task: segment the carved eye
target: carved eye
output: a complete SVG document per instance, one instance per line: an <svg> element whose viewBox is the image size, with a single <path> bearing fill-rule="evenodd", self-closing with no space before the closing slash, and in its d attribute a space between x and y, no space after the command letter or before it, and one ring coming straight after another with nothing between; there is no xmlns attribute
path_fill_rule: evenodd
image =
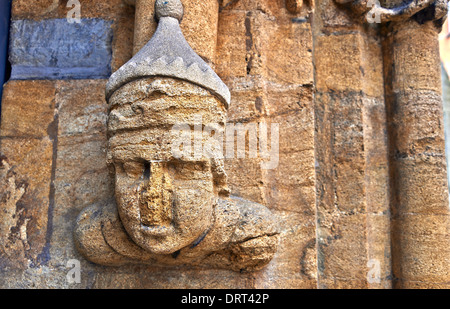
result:
<svg viewBox="0 0 450 309"><path fill-rule="evenodd" d="M193 162L186 161L184 162L179 162L179 163L175 165L175 172L177 176L177 178L182 179L204 179L210 177L208 176L210 169L210 165L206 162L201 161Z"/></svg>
<svg viewBox="0 0 450 309"><path fill-rule="evenodd" d="M144 112L143 107L137 104L134 104L131 107L131 111L132 109L133 113L137 115L145 113Z"/></svg>
<svg viewBox="0 0 450 309"><path fill-rule="evenodd" d="M142 176L144 172L144 163L142 162L126 162L124 163L123 164L123 168L126 174L130 177L132 177L137 178Z"/></svg>

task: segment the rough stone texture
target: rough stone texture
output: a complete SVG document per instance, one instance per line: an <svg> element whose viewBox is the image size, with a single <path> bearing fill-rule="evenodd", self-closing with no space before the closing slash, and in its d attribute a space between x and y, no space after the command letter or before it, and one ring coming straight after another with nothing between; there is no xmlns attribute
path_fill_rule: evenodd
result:
<svg viewBox="0 0 450 309"><path fill-rule="evenodd" d="M335 4L331 1L322 1L315 12L322 17L315 20L314 52L317 69L315 79L317 90L315 104L316 130L315 151L316 149L318 260L318 286L324 288L391 288L390 215L389 192L389 173L387 128L384 101L383 65L381 45L377 35L377 27L363 27L349 20L347 16L336 10ZM369 280L369 264L374 261L380 265L379 280L374 282Z"/></svg>
<svg viewBox="0 0 450 309"><path fill-rule="evenodd" d="M40 21L18 20L12 21L10 29L10 61L12 66L11 79L84 79L88 78L95 79L108 77L111 72L111 42L112 36L111 23L100 19L82 19L80 24L76 23L68 23L66 19L53 19Z"/></svg>
<svg viewBox="0 0 450 309"><path fill-rule="evenodd" d="M387 38L386 44L392 44L393 48L389 49L385 46L388 59L386 66L386 79L393 85L387 89L386 103L391 134L390 138L392 173L394 178L392 199L393 260L393 271L395 287L404 287L416 284L438 284L444 286L448 285L448 273L445 269L449 268L448 249L449 245L448 232L450 227L447 220L449 216L445 151L442 103L440 85L440 74L438 70L429 70L424 67L439 67L438 44L436 37L437 30L431 22L421 26L413 21L408 21L401 24L386 26L384 30ZM428 46L418 54L409 54L420 46ZM406 34L413 31L418 35L415 40ZM430 239L435 243L430 245Z"/></svg>
<svg viewBox="0 0 450 309"><path fill-rule="evenodd" d="M2 236L0 245L2 249L1 263L3 271L10 269L25 269L29 267L37 267L45 263L48 259L48 251L50 243L49 235L51 231L51 218L50 214L54 205L54 171L53 167L57 134L57 118L55 114L55 83L48 81L10 81L5 85L4 92L5 98L2 102L2 127L0 133L0 150L2 154L1 175L2 189L0 203L5 215L1 223ZM15 117L18 113L22 117ZM34 122L36 126L29 126Z"/></svg>
<svg viewBox="0 0 450 309"><path fill-rule="evenodd" d="M285 1L223 1L220 10L217 44L216 71L230 89L231 101L228 117L229 122L246 124L263 121L280 124L279 144L280 152L278 167L272 170L263 170L255 159L226 160L230 189L245 198L267 205L273 209L280 221L280 244L277 253L272 261L265 269L255 275L255 287L266 288L317 288L317 266L315 232L315 203L314 140L312 31L310 21L311 4L305 4L298 14L290 14L285 7ZM302 172L297 175L294 170Z"/></svg>

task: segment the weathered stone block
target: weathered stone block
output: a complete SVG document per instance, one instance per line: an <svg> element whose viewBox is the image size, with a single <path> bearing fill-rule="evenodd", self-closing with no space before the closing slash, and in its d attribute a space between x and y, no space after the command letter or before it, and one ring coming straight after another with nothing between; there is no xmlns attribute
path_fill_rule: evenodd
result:
<svg viewBox="0 0 450 309"><path fill-rule="evenodd" d="M367 214L345 214L336 212L326 218L320 216L321 225L319 235L318 259L319 271L324 278L331 279L335 278L339 279L365 281L367 277L367 250L366 243L367 231L366 222ZM323 229L325 224L330 224L330 228Z"/></svg>
<svg viewBox="0 0 450 309"><path fill-rule="evenodd" d="M360 164L351 162L343 162L336 165L334 170L335 174L335 206L341 211L348 213L360 213L366 211L366 201L364 197L366 196L364 167L364 163L360 161Z"/></svg>
<svg viewBox="0 0 450 309"><path fill-rule="evenodd" d="M397 181L396 185L397 201L394 211L395 214L404 214L408 213L421 214L444 214L448 213L448 195L444 190L447 186L447 182L446 173L441 172L447 167L444 155L439 157L419 158L406 158L396 161L397 173L396 177L402 181Z"/></svg>
<svg viewBox="0 0 450 309"><path fill-rule="evenodd" d="M4 184L0 189L0 210L2 214L0 225L1 234L0 239L0 246L2 250L0 257L0 264L16 269L25 268L31 264L35 266L46 263L49 258L48 254L49 238L52 228L51 223L54 194L51 188L52 177L53 143L47 136L41 139L13 138L6 138L2 137L0 141L0 148L4 161L1 168L5 169L1 176L0 183Z"/></svg>
<svg viewBox="0 0 450 309"><path fill-rule="evenodd" d="M269 133L271 133L271 128L272 124L278 124L279 130L279 147L280 153L286 153L299 152L307 150L312 150L314 147L314 132L313 113L312 106L305 106L304 108L285 114L278 114L271 117L266 120Z"/></svg>
<svg viewBox="0 0 450 309"><path fill-rule="evenodd" d="M265 193L268 204L274 209L294 212L312 216L315 212L315 175L313 150L306 150L301 152L284 153L280 153L278 166L274 169L264 170L265 188Z"/></svg>
<svg viewBox="0 0 450 309"><path fill-rule="evenodd" d="M57 87L58 91L57 95L57 99L59 106L59 125L58 132L59 136L66 136L98 134L106 135L107 105L105 98L105 90L106 80L72 80L70 81L57 81Z"/></svg>
<svg viewBox="0 0 450 309"><path fill-rule="evenodd" d="M394 253L402 253L395 258L393 266L395 276L407 281L429 282L438 284L450 281L450 271L447 266L449 262L449 249L447 245L449 241L449 232L448 228L450 220L448 215L410 214L405 214L393 220L394 230Z"/></svg>
<svg viewBox="0 0 450 309"><path fill-rule="evenodd" d="M285 186L279 185L270 177L266 177L266 184L264 190L266 203L273 209L299 213L306 215L314 214L315 200L315 187L311 186Z"/></svg>
<svg viewBox="0 0 450 309"><path fill-rule="evenodd" d="M312 113L311 109L313 108L313 87L293 85L284 86L277 84L270 84L266 86L267 92L267 98L264 106L266 111L269 116L275 116L276 114L297 113L304 117L302 113Z"/></svg>
<svg viewBox="0 0 450 309"><path fill-rule="evenodd" d="M30 137L41 138L47 136L50 124L54 121L55 103L54 97L56 92L55 83L51 81L9 81L4 88L2 104L2 118L0 136L21 137Z"/></svg>
<svg viewBox="0 0 450 309"><path fill-rule="evenodd" d="M344 34L340 35L320 36L316 38L316 46L315 46L317 89L320 91L326 91L330 90L339 91L359 91L362 89L361 70L361 36L357 34Z"/></svg>
<svg viewBox="0 0 450 309"><path fill-rule="evenodd" d="M230 107L227 113L227 122L240 123L257 122L265 113L266 100L263 86L263 82L259 79L250 80L246 79L238 79L230 83L230 91L232 94Z"/></svg>
<svg viewBox="0 0 450 309"><path fill-rule="evenodd" d="M43 21L21 20L15 20L11 22L10 39L10 61L12 66L11 79L61 79L108 78L111 72L111 45L112 35L111 22L100 19L82 19L80 23L70 23L65 19L52 19Z"/></svg>
<svg viewBox="0 0 450 309"><path fill-rule="evenodd" d="M245 77L247 74L247 45L246 45L248 33L245 22L246 18L245 12L243 11L229 12L227 11L220 14L218 25L217 50L217 58L221 60L217 62L215 67L217 74L226 81L228 77L232 76L233 78L240 77Z"/></svg>
<svg viewBox="0 0 450 309"><path fill-rule="evenodd" d="M317 89L321 91L351 91L358 92L362 91L366 94L372 96L379 97L383 97L382 61L380 47L376 41L366 41L365 37L359 33L349 32L351 33L339 33L331 35L324 35L316 37L315 49L316 71L316 77Z"/></svg>
<svg viewBox="0 0 450 309"><path fill-rule="evenodd" d="M225 169L227 170L229 185L232 194L236 195L243 198L255 201L255 202L264 203L265 201L263 185L264 183L261 167L259 162L254 159L241 159L233 158L225 160Z"/></svg>
<svg viewBox="0 0 450 309"><path fill-rule="evenodd" d="M295 287L301 289L309 289L317 287L317 258L315 232L315 222L314 215L308 215L290 212L291 211L275 211L274 214L280 222L280 231L281 229L279 249L272 262L268 264L262 272L255 274L255 288L276 288L283 289Z"/></svg>
<svg viewBox="0 0 450 309"><path fill-rule="evenodd" d="M12 4L12 19L27 19L38 20L56 18L66 18L67 15L75 6L67 6L68 1L50 0L37 0L32 2L25 0L14 0ZM127 9L128 7L123 0L98 1L86 0L79 0L81 17L84 18L98 18L113 19L120 15L123 9Z"/></svg>
<svg viewBox="0 0 450 309"><path fill-rule="evenodd" d="M303 23L299 24L295 23L285 24L281 25L272 21L269 22L265 21L265 32L268 37L262 35L261 40L266 41L267 46L263 46L264 56L263 56L266 61L264 69L267 73L269 81L279 84L294 84L301 85L312 84L314 79L313 74L312 45L311 27L309 23ZM257 28L260 28L257 23Z"/></svg>

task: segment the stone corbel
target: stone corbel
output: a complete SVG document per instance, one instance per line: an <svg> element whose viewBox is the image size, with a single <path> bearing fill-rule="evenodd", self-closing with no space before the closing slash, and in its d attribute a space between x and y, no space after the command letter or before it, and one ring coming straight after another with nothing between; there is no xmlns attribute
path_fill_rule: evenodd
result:
<svg viewBox="0 0 450 309"><path fill-rule="evenodd" d="M349 7L361 21L372 23L384 23L394 21L403 21L410 18L416 19L418 22L422 23L428 20L437 20L445 16L447 12L447 0L424 0L394 1L386 1L384 8L379 0L335 0L336 3Z"/></svg>
<svg viewBox="0 0 450 309"><path fill-rule="evenodd" d="M77 219L74 237L79 252L92 262L104 265L114 266L130 263L141 263L159 266L181 265L226 268L238 271L253 271L264 267L273 257L276 251L279 235L277 222L270 211L264 206L230 195L219 141L211 140L209 130L200 130L200 141L212 143L209 152L182 157L173 147L182 131L173 129L181 125L189 128L208 127L218 133L223 133L226 123L226 112L230 102L230 93L227 87L207 64L192 49L184 38L179 25L183 15L183 6L179 0L156 0L155 8L158 27L152 38L134 57L111 76L106 87L106 98L109 106L108 125L108 150L107 159L112 171L115 182L115 196L109 201L85 208Z"/></svg>

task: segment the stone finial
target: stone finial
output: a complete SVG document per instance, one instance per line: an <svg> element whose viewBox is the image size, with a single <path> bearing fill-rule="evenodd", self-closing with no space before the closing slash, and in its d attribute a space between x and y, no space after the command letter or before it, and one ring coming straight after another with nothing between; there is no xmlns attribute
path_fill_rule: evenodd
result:
<svg viewBox="0 0 450 309"><path fill-rule="evenodd" d="M162 17L171 17L175 18L179 21L181 21L184 12L183 7L183 6L180 0L157 0L155 4L155 13L158 20Z"/></svg>
<svg viewBox="0 0 450 309"><path fill-rule="evenodd" d="M228 107L230 102L230 93L228 88L211 68L189 45L181 31L179 23L183 15L183 6L179 0L157 0L155 4L156 15L159 20L157 30L149 42L129 61L113 74L111 76L106 87L106 99L108 100L115 91L124 85L134 80L146 77L154 77L158 76L175 78L187 81L207 89L215 95Z"/></svg>

